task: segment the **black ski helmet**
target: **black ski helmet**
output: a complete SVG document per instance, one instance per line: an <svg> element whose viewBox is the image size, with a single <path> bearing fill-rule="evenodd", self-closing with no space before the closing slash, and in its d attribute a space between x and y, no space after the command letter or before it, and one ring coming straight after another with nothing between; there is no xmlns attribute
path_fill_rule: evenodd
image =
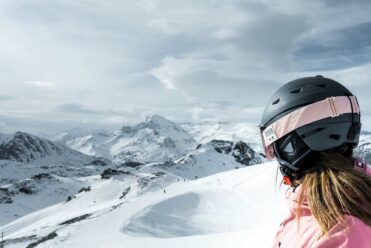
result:
<svg viewBox="0 0 371 248"><path fill-rule="evenodd" d="M358 145L361 124L360 121L360 114L356 113L348 113L331 118L327 118L313 122L298 128L290 133L274 142L275 155L283 168L293 171L300 171L301 159L312 151L320 151L335 150L345 146L352 148ZM296 79L287 83L277 90L271 98L265 108L259 127L263 130L270 125L284 116L298 109L316 102L324 100L330 97L345 96L349 97L354 95L348 89L341 84L331 79L319 76ZM296 161L296 164L292 165L291 161Z"/></svg>

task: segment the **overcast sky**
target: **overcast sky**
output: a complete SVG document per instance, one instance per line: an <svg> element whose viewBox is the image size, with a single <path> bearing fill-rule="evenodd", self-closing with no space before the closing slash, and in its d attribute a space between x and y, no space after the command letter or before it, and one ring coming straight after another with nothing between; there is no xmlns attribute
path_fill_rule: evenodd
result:
<svg viewBox="0 0 371 248"><path fill-rule="evenodd" d="M0 133L21 130L35 132L52 132L75 127L98 128L112 128L141 121L147 116L156 113L175 121L240 121L258 123L266 101L280 85L299 77L320 74L334 79L344 84L358 97L363 113L364 128L371 131L371 82L371 1L331 0L326 1L272 0L135 0L1 0L0 8Z"/></svg>

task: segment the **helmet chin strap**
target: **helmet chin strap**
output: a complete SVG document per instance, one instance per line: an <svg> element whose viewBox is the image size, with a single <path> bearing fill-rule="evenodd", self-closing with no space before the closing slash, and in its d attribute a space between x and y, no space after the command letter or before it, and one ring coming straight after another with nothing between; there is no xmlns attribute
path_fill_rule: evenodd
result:
<svg viewBox="0 0 371 248"><path fill-rule="evenodd" d="M288 176L284 176L283 178L283 182L284 184L289 186L293 186L293 184L291 178Z"/></svg>
<svg viewBox="0 0 371 248"><path fill-rule="evenodd" d="M283 176L283 183L286 185L290 186L294 186L294 182L297 178L297 176L293 174L295 173L296 174L294 171L288 168L284 165L280 164L279 168Z"/></svg>

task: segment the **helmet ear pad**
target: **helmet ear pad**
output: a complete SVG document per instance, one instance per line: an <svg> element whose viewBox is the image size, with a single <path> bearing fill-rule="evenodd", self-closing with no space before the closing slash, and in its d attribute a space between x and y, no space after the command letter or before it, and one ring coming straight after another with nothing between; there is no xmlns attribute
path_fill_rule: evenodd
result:
<svg viewBox="0 0 371 248"><path fill-rule="evenodd" d="M292 181L302 176L306 169L303 166L313 152L302 140L295 131L286 135L280 139L273 143L274 153L275 151L275 156L280 166L281 173Z"/></svg>
<svg viewBox="0 0 371 248"><path fill-rule="evenodd" d="M352 114L345 114L334 118L327 118L296 129L295 131L302 140L311 150L316 151L324 151L332 149L335 147L339 147L346 143L350 144L353 146L357 146L359 141L359 133L355 135L354 139L349 139L348 134L352 128Z"/></svg>

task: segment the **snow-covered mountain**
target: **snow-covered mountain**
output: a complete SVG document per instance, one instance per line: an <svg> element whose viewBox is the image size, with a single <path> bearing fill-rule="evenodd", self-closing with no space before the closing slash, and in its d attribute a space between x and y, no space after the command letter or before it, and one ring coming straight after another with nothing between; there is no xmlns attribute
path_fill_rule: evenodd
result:
<svg viewBox="0 0 371 248"><path fill-rule="evenodd" d="M45 139L40 138L36 136L27 133L21 132L17 132L10 135L0 135L0 160L8 160L27 163L38 160L39 163L43 162L49 162L49 161L61 163L80 163L85 162L90 159L91 161L91 157L69 148L62 144L57 144Z"/></svg>
<svg viewBox="0 0 371 248"><path fill-rule="evenodd" d="M192 136L187 133L181 126L170 121L158 115L155 115L144 122L132 127L130 126L126 126L122 127L119 133L118 132L112 141L114 143L111 147L111 151L115 162L116 161L133 161L145 163L146 162L152 162L172 160L176 159L190 151L196 144Z"/></svg>
<svg viewBox="0 0 371 248"><path fill-rule="evenodd" d="M27 133L17 132L13 134L0 134L0 214L0 225L37 210L65 200L69 195L74 194L80 189L90 184L87 176L94 175L100 173L103 164L109 164L109 161L99 158L92 157L71 149L62 144L58 144Z"/></svg>
<svg viewBox="0 0 371 248"><path fill-rule="evenodd" d="M174 162L161 163L156 165L162 169L188 179L195 179L207 176L224 171L242 168L243 167L262 163L265 159L261 155L257 153L247 144L241 141L234 142L222 140L211 140L213 141L198 145L196 149Z"/></svg>
<svg viewBox="0 0 371 248"><path fill-rule="evenodd" d="M143 163L154 162L160 162L177 159L191 150L196 146L196 142L191 135L184 130L180 125L172 122L158 115L154 115L145 121L134 126L124 126L115 132L95 131L88 133L86 131L76 130L68 131L56 137L56 140L63 142L68 146L81 152L90 155L105 157L111 159L116 163L122 163L130 161Z"/></svg>
<svg viewBox="0 0 371 248"><path fill-rule="evenodd" d="M72 149L76 150L88 155L92 156L96 156L108 158L112 158L109 147L110 146L109 142L115 134L105 130L87 130L75 128L58 134L51 137L52 140L57 141L63 143Z"/></svg>
<svg viewBox="0 0 371 248"><path fill-rule="evenodd" d="M73 199L30 214L0 228L0 232L4 232L6 248L19 247L76 247L80 248L89 247L157 247L211 247L215 248L228 246L239 247L253 246L258 247L270 247L274 238L275 232L285 212L285 208L281 194L277 193L275 185L276 169L275 162L262 165L247 167L216 174L196 180L184 180L176 175L155 172L153 166L141 167L142 175L146 177L146 181L133 175L117 175L107 179L103 179L99 176L93 177L93 182L89 190L79 193Z"/></svg>
<svg viewBox="0 0 371 248"><path fill-rule="evenodd" d="M3 213L0 220L0 224L13 220L39 209L65 200L72 197L81 189L89 187L92 182L91 176L99 176L105 178L119 175L130 176L139 179L140 184L146 185L150 182L153 176L163 174L190 179L204 177L216 173L255 164L262 162L262 157L253 150L245 143L241 141L236 142L219 140L213 140L205 144L200 144L192 150L190 146L196 143L181 127L159 116L154 116L145 122L132 127L125 127L114 133L114 139L101 130L92 134L78 130L60 136L61 141L66 141L77 135L83 134L94 138L99 137L109 138L110 144L115 144L110 148L117 146L119 151L127 153L128 146L123 145L123 141L129 142L132 150L142 150L140 156L148 158L160 156L162 162L142 163L134 161L144 161L139 159L130 159L126 157L112 165L108 159L94 157L75 151L60 143L52 142L30 134L18 132L11 135L1 135L0 150L1 157L0 164L2 171L0 178L0 209ZM172 152L173 157L163 157L164 152ZM150 177L145 170L150 170Z"/></svg>

